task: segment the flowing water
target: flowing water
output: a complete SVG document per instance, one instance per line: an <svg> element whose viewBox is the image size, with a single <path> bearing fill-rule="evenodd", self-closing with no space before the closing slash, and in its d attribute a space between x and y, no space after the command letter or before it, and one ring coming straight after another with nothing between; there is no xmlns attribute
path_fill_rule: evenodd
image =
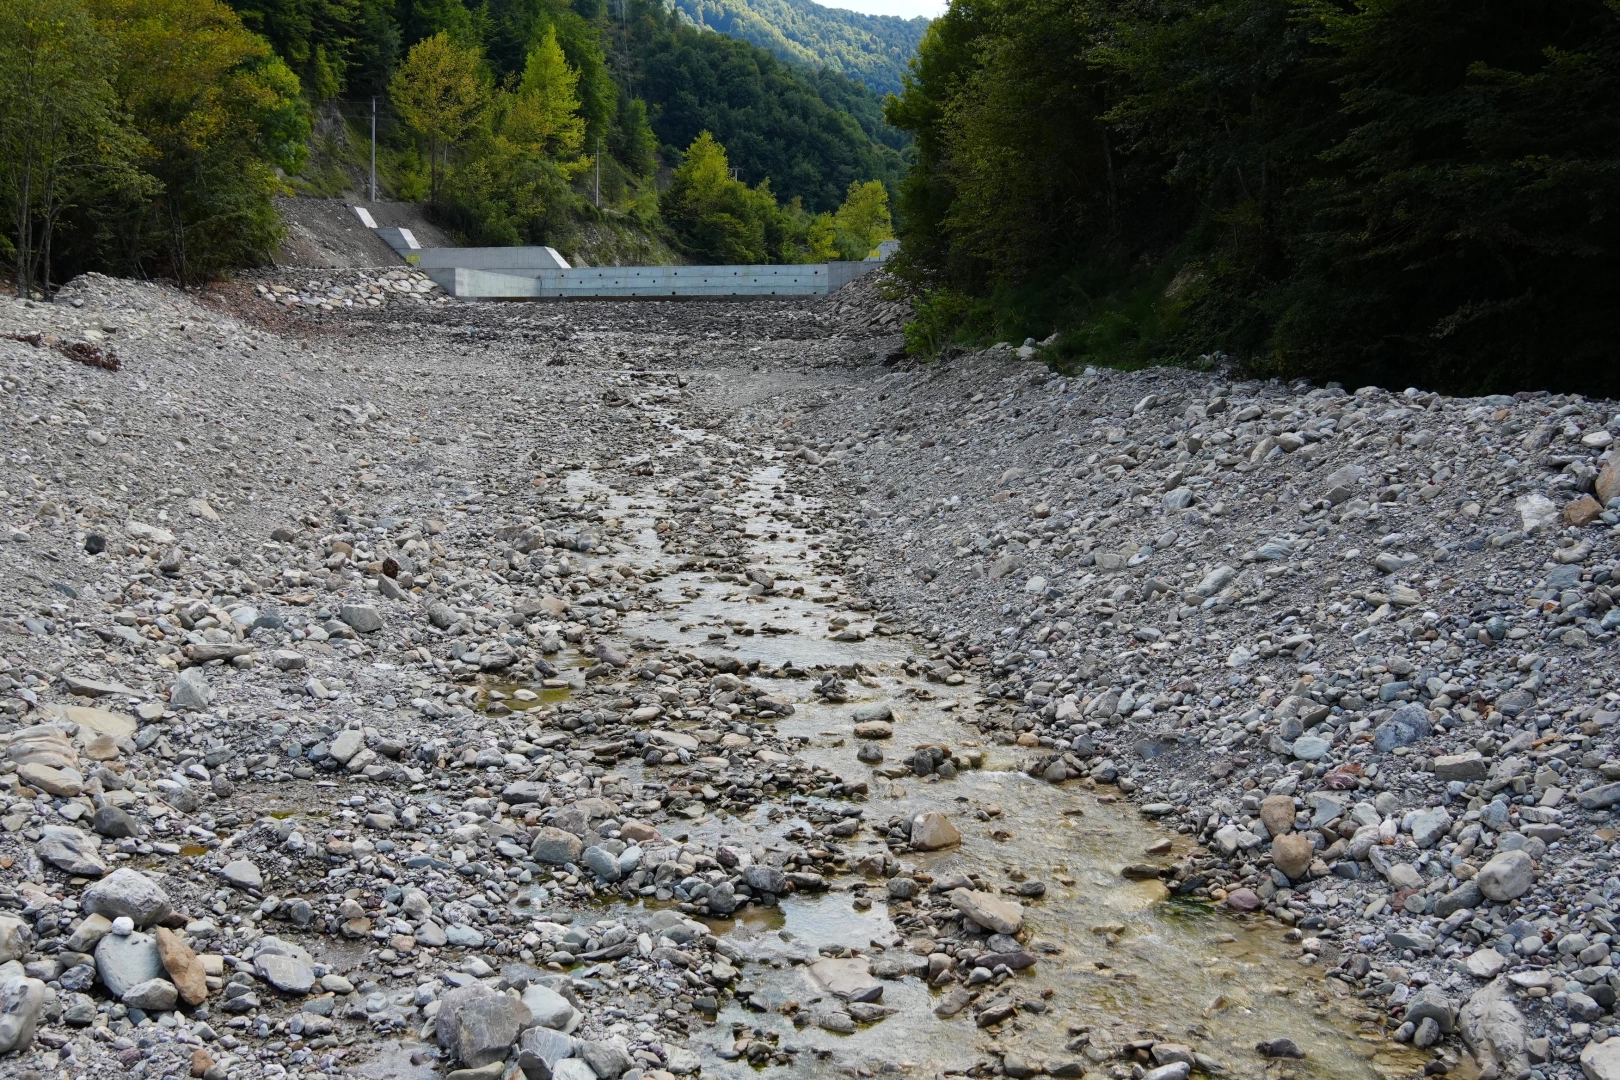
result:
<svg viewBox="0 0 1620 1080"><path fill-rule="evenodd" d="M925 683L901 670L912 646L883 634L873 616L837 605L841 582L817 572L818 538L767 513L804 504L781 496L781 468L762 467L724 501L746 519L754 564L776 578L774 593L751 596L748 582L671 569L653 525L668 503L657 489L617 494L582 471L569 474L568 495L602 504L618 516L629 551L614 558L666 571L654 587L666 609L626 615L621 636L803 669L842 668L852 699L832 706L812 696L814 678L770 680L769 688L796 701L796 712L775 725L782 735L802 739L801 757L849 779L872 778L865 828L845 848L851 860L884 847L871 828L895 816L943 810L964 834L960 847L932 854L899 853L905 865L936 876L961 869L1006 886L1028 878L1046 883L1045 896L1026 902L1025 926L1045 947L1036 966L989 990L1021 1001L1020 1015L993 1033L976 1028L971 1008L945 1020L932 1012L941 995L916 977L884 982L883 1003L900 1011L846 1035L794 1024L789 1013L813 1009L823 994L804 969L826 945L874 954L906 946L889 915L882 883L846 877L820 896L796 896L710 924L745 956L740 983L752 989L751 1008L730 999L692 1045L705 1049L704 1073L741 1077L754 1069L734 1051L738 1040L767 1038L798 1050L788 1071L809 1076L841 1071L934 1075L961 1072L1001 1051L1047 1064L1082 1059L1084 1041L1111 1048L1144 1038L1186 1044L1236 1076L1372 1078L1420 1073L1429 1056L1388 1040L1376 1011L1301 957L1300 937L1275 922L1170 897L1158 881L1127 881L1119 871L1129 863L1173 861L1192 850L1191 840L1155 826L1103 788L1048 784L1017 772L1016 747L988 745L973 724L975 688ZM867 701L889 701L894 711L894 736L883 745L888 762L905 761L916 746L939 743L982 756L983 766L950 778L881 775L857 760L851 712ZM763 805L743 818L711 814L681 827L695 838L744 846L787 846L786 834L808 826L798 801ZM1289 1037L1309 1054L1305 1060L1265 1061L1255 1050L1256 1042ZM862 641L835 641L835 615L867 635ZM1129 1063L1111 1059L1086 1066L1100 1077ZM1168 838L1172 850L1150 859L1146 849ZM703 433L675 432L680 439L709 440Z"/></svg>

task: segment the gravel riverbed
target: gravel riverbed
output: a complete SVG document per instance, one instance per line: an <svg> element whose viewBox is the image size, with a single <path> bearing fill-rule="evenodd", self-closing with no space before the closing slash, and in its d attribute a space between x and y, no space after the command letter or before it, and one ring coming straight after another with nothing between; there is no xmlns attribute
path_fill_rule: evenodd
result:
<svg viewBox="0 0 1620 1080"><path fill-rule="evenodd" d="M449 301L404 275L294 271L197 293L86 276L51 305L0 300L0 1073L9 1076L607 1078L791 1075L1399 1076L1620 1079L1614 805L1619 802L1620 405L1542 393L1466 400L1414 390L1246 383L1215 371L1051 372L1032 342L920 365L895 360L905 308L868 282L807 302L474 305Z"/></svg>

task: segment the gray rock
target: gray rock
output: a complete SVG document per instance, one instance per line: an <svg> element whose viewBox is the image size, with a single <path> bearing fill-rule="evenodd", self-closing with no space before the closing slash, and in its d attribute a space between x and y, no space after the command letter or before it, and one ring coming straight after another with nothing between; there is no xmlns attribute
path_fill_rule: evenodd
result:
<svg viewBox="0 0 1620 1080"><path fill-rule="evenodd" d="M483 946L486 938L482 932L468 925L458 923L451 925L445 929L445 936L447 944L464 948L478 948Z"/></svg>
<svg viewBox="0 0 1620 1080"><path fill-rule="evenodd" d="M1523 1075L1529 1069L1524 1018L1513 1003L1514 987L1504 978L1498 977L1472 995L1462 1008L1459 1023L1463 1040L1482 1067L1482 1073L1509 1078Z"/></svg>
<svg viewBox="0 0 1620 1080"><path fill-rule="evenodd" d="M1452 825L1452 819L1447 811L1439 806L1420 811L1412 817L1411 832L1414 841L1420 849L1434 846L1445 835Z"/></svg>
<svg viewBox="0 0 1620 1080"><path fill-rule="evenodd" d="M254 958L255 968L261 978L277 990L288 994L307 995L313 987L316 978L313 968L299 956L261 950Z"/></svg>
<svg viewBox="0 0 1620 1080"><path fill-rule="evenodd" d="M1143 1076L1143 1080L1187 1080L1191 1070L1191 1065L1185 1061L1176 1061L1147 1071Z"/></svg>
<svg viewBox="0 0 1620 1080"><path fill-rule="evenodd" d="M570 1002L555 991L537 983L531 983L522 991L522 1003L529 1011L533 1023L541 1028L566 1034L576 1030L583 1017Z"/></svg>
<svg viewBox="0 0 1620 1080"><path fill-rule="evenodd" d="M375 605L363 604L345 604L340 608L339 618L358 633L373 633L382 630L385 622Z"/></svg>
<svg viewBox="0 0 1620 1080"><path fill-rule="evenodd" d="M1577 798L1578 803L1583 809L1592 810L1610 808L1620 801L1620 782L1616 782L1599 786L1579 794Z"/></svg>
<svg viewBox="0 0 1620 1080"><path fill-rule="evenodd" d="M475 1068L503 1060L522 1029L530 1022L529 1010L516 1000L481 983L451 989L441 998L434 1028L437 1040L454 1059Z"/></svg>
<svg viewBox="0 0 1620 1080"><path fill-rule="evenodd" d="M549 785L532 781L522 780L506 785L502 792L502 800L513 806L541 802L551 794Z"/></svg>
<svg viewBox="0 0 1620 1080"><path fill-rule="evenodd" d="M365 746L363 730L349 728L339 732L331 741L328 748L329 755L341 764L346 764L358 754Z"/></svg>
<svg viewBox="0 0 1620 1080"><path fill-rule="evenodd" d="M1611 1037L1600 1043L1596 1041L1589 1041L1581 1052L1579 1060L1582 1071L1587 1080L1620 1080L1620 1039Z"/></svg>
<svg viewBox="0 0 1620 1080"><path fill-rule="evenodd" d="M1534 881L1534 865L1530 856L1523 850L1500 852L1487 862L1474 879L1485 897L1498 902L1502 902L1518 898L1530 890Z"/></svg>
<svg viewBox="0 0 1620 1080"><path fill-rule="evenodd" d="M165 974L156 942L151 936L138 932L124 936L114 933L105 935L96 946L95 957L98 975L113 997L118 1000L133 986L161 977Z"/></svg>
<svg viewBox="0 0 1620 1080"><path fill-rule="evenodd" d="M245 859L239 859L226 863L220 872L227 883L237 888L253 891L261 890L263 883L262 874L254 863Z"/></svg>
<svg viewBox="0 0 1620 1080"><path fill-rule="evenodd" d="M872 974L869 960L863 957L823 959L811 965L808 970L813 979L836 998L845 1001L877 1001L881 999L883 987L880 981Z"/></svg>
<svg viewBox="0 0 1620 1080"><path fill-rule="evenodd" d="M578 836L560 829L548 826L538 829L529 854L537 862L550 865L562 865L578 861L584 846Z"/></svg>
<svg viewBox="0 0 1620 1080"><path fill-rule="evenodd" d="M1292 753L1296 759L1312 762L1321 760L1326 757L1331 750L1331 743L1327 739L1313 735L1304 735L1294 740L1292 746Z"/></svg>
<svg viewBox="0 0 1620 1080"><path fill-rule="evenodd" d="M1462 909L1477 909L1485 899L1476 880L1469 880L1454 890L1443 895L1435 900L1434 907L1435 914L1443 919Z"/></svg>
<svg viewBox="0 0 1620 1080"><path fill-rule="evenodd" d="M1430 985L1419 990L1408 1002L1405 1013L1405 1019L1415 1024L1420 1023L1423 1018L1432 1018L1443 1033L1451 1033L1454 1027L1454 1005L1436 986Z"/></svg>
<svg viewBox="0 0 1620 1080"><path fill-rule="evenodd" d="M874 702L861 705L854 710L853 719L855 723L884 722L891 721L893 716L891 704L884 702Z"/></svg>
<svg viewBox="0 0 1620 1080"><path fill-rule="evenodd" d="M785 874L778 868L761 864L753 864L743 869L743 879L750 889L762 893L781 894L787 891L787 880Z"/></svg>
<svg viewBox="0 0 1620 1080"><path fill-rule="evenodd" d="M740 904L729 881L723 881L713 887L704 900L712 914L731 915Z"/></svg>
<svg viewBox="0 0 1620 1080"><path fill-rule="evenodd" d="M570 1057L557 1062L552 1074L553 1080L598 1080L595 1073L587 1063L580 1059Z"/></svg>
<svg viewBox="0 0 1620 1080"><path fill-rule="evenodd" d="M21 959L28 951L31 932L28 924L16 916L0 916L0 964Z"/></svg>
<svg viewBox="0 0 1620 1080"><path fill-rule="evenodd" d="M1381 752L1388 752L1398 747L1413 745L1432 734L1433 728L1426 709L1419 704L1408 704L1403 706L1374 730L1374 747Z"/></svg>
<svg viewBox="0 0 1620 1080"><path fill-rule="evenodd" d="M1196 588L1196 592L1199 596L1207 598L1213 596L1220 591L1235 578L1236 572L1231 566L1221 565L1211 570L1205 575Z"/></svg>
<svg viewBox="0 0 1620 1080"><path fill-rule="evenodd" d="M213 703L214 695L201 667L191 667L180 673L172 685L170 691L170 704L177 709L203 710Z"/></svg>
<svg viewBox="0 0 1620 1080"><path fill-rule="evenodd" d="M1487 775L1487 765L1482 755L1476 751L1470 751L1463 754L1436 757L1434 774L1437 781L1444 782L1457 781L1468 782L1483 781Z"/></svg>
<svg viewBox="0 0 1620 1080"><path fill-rule="evenodd" d="M575 1040L568 1036L544 1026L537 1026L526 1029L519 1038L517 1062L528 1080L552 1080L557 1063L572 1056Z"/></svg>
<svg viewBox="0 0 1620 1080"><path fill-rule="evenodd" d="M1516 688L1501 695L1495 703L1498 710L1510 717L1516 717L1526 710L1534 707L1536 703L1536 696L1527 690Z"/></svg>
<svg viewBox="0 0 1620 1080"><path fill-rule="evenodd" d="M600 847L594 845L583 849L579 860L582 865L589 869L605 882L614 883L620 880L621 872L617 857Z"/></svg>
<svg viewBox="0 0 1620 1080"><path fill-rule="evenodd" d="M164 918L172 910L168 896L154 881L139 871L123 866L86 888L80 898L81 907L88 913L99 914L111 919L127 915L137 927L145 927Z"/></svg>
<svg viewBox="0 0 1620 1080"><path fill-rule="evenodd" d="M45 1006L46 986L40 979L21 977L12 977L0 983L0 1054L26 1051L32 1045L38 1022Z"/></svg>
<svg viewBox="0 0 1620 1080"><path fill-rule="evenodd" d="M43 836L36 846L36 851L41 859L73 875L92 877L99 877L106 872L106 866L99 856L99 845L95 839L78 829L65 826L46 826L43 830Z"/></svg>
<svg viewBox="0 0 1620 1080"><path fill-rule="evenodd" d="M97 834L113 838L135 838L141 836L141 827L137 819L132 815L120 808L109 804L97 808L92 818L91 827Z"/></svg>
<svg viewBox="0 0 1620 1080"><path fill-rule="evenodd" d="M153 978L132 986L121 995L120 999L123 1004L132 1008L139 1008L149 1012L162 1012L172 1010L178 1002L178 991L174 984L163 978Z"/></svg>
<svg viewBox="0 0 1620 1080"><path fill-rule="evenodd" d="M600 1080L615 1080L632 1067L634 1063L627 1050L616 1042L583 1040L577 1044L575 1055L586 1063Z"/></svg>
<svg viewBox="0 0 1620 1080"><path fill-rule="evenodd" d="M966 889L955 889L949 895L951 904L973 922L996 933L1016 936L1023 924L1023 906L1016 901L1004 899L988 893Z"/></svg>
<svg viewBox="0 0 1620 1080"><path fill-rule="evenodd" d="M1567 993L1565 1010L1573 1019L1588 1022L1596 1021L1604 1012L1603 1006L1586 994L1577 992Z"/></svg>

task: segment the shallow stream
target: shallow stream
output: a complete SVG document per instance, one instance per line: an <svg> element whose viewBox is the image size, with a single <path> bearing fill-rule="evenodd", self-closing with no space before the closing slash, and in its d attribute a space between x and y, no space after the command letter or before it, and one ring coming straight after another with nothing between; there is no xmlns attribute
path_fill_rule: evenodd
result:
<svg viewBox="0 0 1620 1080"><path fill-rule="evenodd" d="M800 1050L790 1071L813 1076L844 1069L929 1075L961 1071L1001 1050L1036 1062L1074 1061L1082 1056L1073 1031L1111 1048L1142 1038L1181 1043L1224 1064L1229 1076L1371 1077L1420 1074L1429 1056L1387 1040L1375 1011L1301 957L1299 935L1274 922L1170 898L1161 883L1121 877L1126 864L1177 860L1192 849L1192 841L1148 822L1129 804L1072 783L1058 787L1016 771L1018 748L988 745L972 723L976 696L971 682L955 688L908 677L901 667L913 649L901 639L875 635L873 617L838 604L839 582L816 572L816 538L766 512L795 502L781 497L781 469L761 468L726 501L745 520L756 566L774 576L775 592L750 596L749 583L692 572L669 573L655 584L666 610L626 615L621 635L805 669L861 666L860 679L846 678L850 701L829 705L812 696L814 678L769 680L769 688L794 700L797 712L775 725L780 733L804 740L799 755L848 779L871 777L863 830L845 845L851 861L884 843L873 837L891 817L943 810L964 834L961 847L933 854L896 853L906 865L934 875L961 869L1009 886L1023 877L1046 883L1045 897L1027 902L1026 927L1055 951L999 989L1046 1011L1024 1010L994 1035L976 1028L970 1008L947 1020L934 1016L939 994L915 976L885 983L882 1003L900 1011L847 1035L795 1024L778 1009L792 1001L811 1010L822 994L799 961L814 961L822 945L873 953L905 946L889 917L881 884L848 877L820 896L789 897L777 909L757 909L712 925L747 955L741 979L763 1011L727 999L713 1028L693 1036L708 1072L740 1077L755 1070L732 1050L738 1038L773 1037ZM952 778L884 777L857 759L851 715L857 704L882 700L894 708L894 736L882 745L887 763L902 761L919 745L937 743L982 754L985 765ZM657 491L613 495L584 474L573 474L568 490L597 497L621 514L634 562L664 567L653 525L666 503ZM807 822L775 803L742 818L707 815L682 828L707 840L770 848ZM1309 1054L1306 1060L1265 1061L1254 1049L1258 1041L1291 1038ZM834 640L838 615L869 635L858 641ZM1169 839L1171 851L1151 858L1146 850ZM1089 1065L1101 1077L1121 1061ZM861 893L874 902L866 911L854 906Z"/></svg>

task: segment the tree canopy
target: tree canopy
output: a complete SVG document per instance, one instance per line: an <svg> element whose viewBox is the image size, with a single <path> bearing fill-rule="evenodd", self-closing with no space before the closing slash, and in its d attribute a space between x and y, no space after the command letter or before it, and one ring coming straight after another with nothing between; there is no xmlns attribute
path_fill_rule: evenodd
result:
<svg viewBox="0 0 1620 1080"><path fill-rule="evenodd" d="M957 0L930 29L888 119L915 136L916 164L900 187L904 266L962 338L1043 336L1057 328L1071 356L1138 362L1231 356L1258 373L1481 390L1551 388L1620 392L1614 281L1620 241L1609 207L1615 198L1620 11L1601 0L1561 0L1541 5L1451 0Z"/></svg>

